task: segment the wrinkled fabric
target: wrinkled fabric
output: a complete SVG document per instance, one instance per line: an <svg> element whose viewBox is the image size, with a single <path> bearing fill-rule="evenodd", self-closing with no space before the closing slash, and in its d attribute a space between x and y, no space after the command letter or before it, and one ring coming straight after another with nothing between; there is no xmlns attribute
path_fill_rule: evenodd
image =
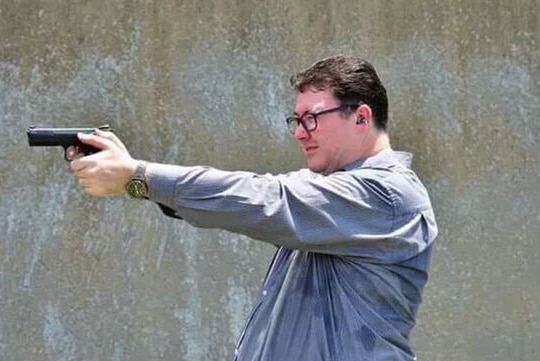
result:
<svg viewBox="0 0 540 361"><path fill-rule="evenodd" d="M412 156L408 153L386 150L372 157L357 162L327 176L315 174L305 169L281 175L257 174L242 171L230 172L202 166L188 167L156 164L149 177L149 199L159 204L168 215L181 218L197 227L224 229L277 245L278 249L266 277L257 302L238 341L234 357L236 361L327 360L352 361L407 361L416 359L410 345L409 337L427 280L437 227L427 191L410 166Z"/></svg>

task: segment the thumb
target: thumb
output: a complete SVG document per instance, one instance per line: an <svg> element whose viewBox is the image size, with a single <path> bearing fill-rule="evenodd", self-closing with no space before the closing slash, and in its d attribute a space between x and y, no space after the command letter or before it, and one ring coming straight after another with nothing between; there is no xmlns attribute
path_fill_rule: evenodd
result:
<svg viewBox="0 0 540 361"><path fill-rule="evenodd" d="M78 133L77 135L80 141L85 144L101 150L103 150L111 148L114 144L109 140L94 134Z"/></svg>
<svg viewBox="0 0 540 361"><path fill-rule="evenodd" d="M109 140L127 153L127 149L120 139L111 131L105 131L98 129L96 129L96 133L95 134L101 137Z"/></svg>

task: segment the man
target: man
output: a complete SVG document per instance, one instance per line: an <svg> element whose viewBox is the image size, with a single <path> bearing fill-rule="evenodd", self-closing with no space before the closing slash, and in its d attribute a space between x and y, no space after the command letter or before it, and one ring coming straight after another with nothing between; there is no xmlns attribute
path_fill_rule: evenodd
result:
<svg viewBox="0 0 540 361"><path fill-rule="evenodd" d="M120 140L112 133L97 131L96 135L79 135L82 142L100 148L101 152L74 160L71 165L82 186L90 195L103 196L121 194L127 189L129 194L156 202L169 215L181 218L198 227L220 228L243 234L279 246L256 303L238 342L234 360L293 361L297 360L382 361L415 359L409 339L428 274L434 239L438 231L427 191L413 171L409 169L411 155L392 150L387 132L387 100L386 91L372 66L364 60L356 57L335 56L322 60L290 79L297 93L295 112L286 121L306 158L308 168L282 175L260 175L247 172L228 172L206 167L186 167L143 162L132 159Z"/></svg>

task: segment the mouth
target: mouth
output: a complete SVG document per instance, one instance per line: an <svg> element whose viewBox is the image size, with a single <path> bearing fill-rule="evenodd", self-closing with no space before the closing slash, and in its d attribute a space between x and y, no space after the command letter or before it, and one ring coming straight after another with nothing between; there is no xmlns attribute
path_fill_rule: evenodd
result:
<svg viewBox="0 0 540 361"><path fill-rule="evenodd" d="M310 146L305 145L307 146L302 146L302 151L303 149L304 154L309 155L315 152L318 148L318 147L314 145L308 145Z"/></svg>

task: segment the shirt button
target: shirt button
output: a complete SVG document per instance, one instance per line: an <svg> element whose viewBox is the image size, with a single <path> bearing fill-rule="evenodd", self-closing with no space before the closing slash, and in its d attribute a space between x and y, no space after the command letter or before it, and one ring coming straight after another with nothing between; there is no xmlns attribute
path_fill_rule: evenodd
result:
<svg viewBox="0 0 540 361"><path fill-rule="evenodd" d="M267 290L263 290L262 295L265 296L267 295Z"/></svg>

